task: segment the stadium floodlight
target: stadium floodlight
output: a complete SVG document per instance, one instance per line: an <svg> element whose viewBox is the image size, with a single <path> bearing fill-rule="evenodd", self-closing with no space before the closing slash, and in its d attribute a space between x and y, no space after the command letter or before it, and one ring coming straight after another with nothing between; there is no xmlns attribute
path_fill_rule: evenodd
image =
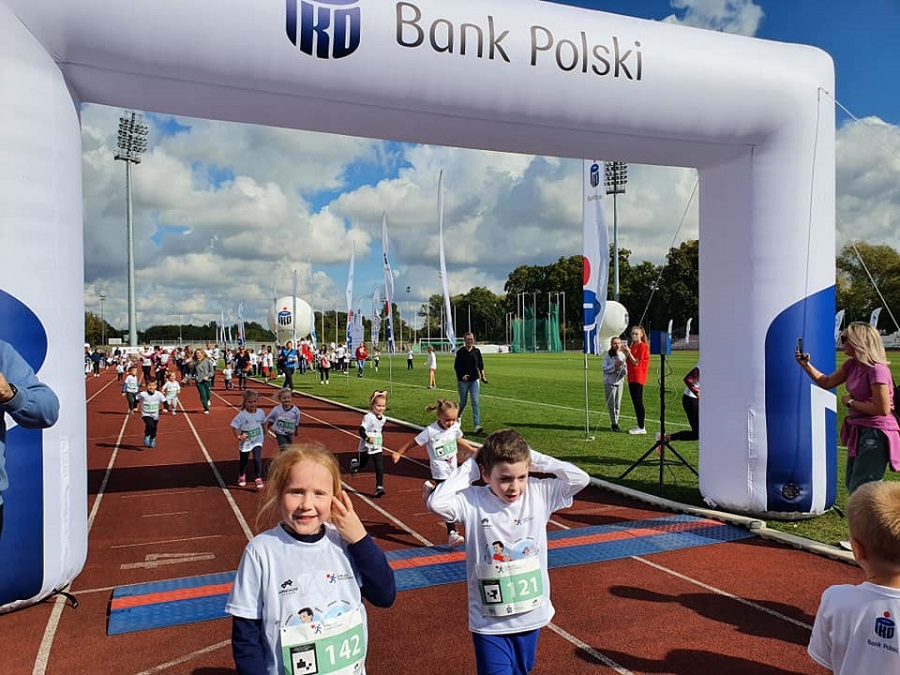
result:
<svg viewBox="0 0 900 675"><path fill-rule="evenodd" d="M148 126L144 123L143 118L138 112L130 111L123 114L120 118L117 139L117 148L114 158L125 162L126 174L128 280L128 305L129 347L137 347L137 328L135 294L134 248L133 237L133 213L131 179L131 165L140 163L142 154L147 150Z"/></svg>
<svg viewBox="0 0 900 675"><path fill-rule="evenodd" d="M612 194L613 198L613 214L614 218L613 231L613 300L619 302L619 258L617 212L617 205L616 198L618 194L624 194L627 181L627 163L622 161L614 161L605 163L605 186L607 195Z"/></svg>

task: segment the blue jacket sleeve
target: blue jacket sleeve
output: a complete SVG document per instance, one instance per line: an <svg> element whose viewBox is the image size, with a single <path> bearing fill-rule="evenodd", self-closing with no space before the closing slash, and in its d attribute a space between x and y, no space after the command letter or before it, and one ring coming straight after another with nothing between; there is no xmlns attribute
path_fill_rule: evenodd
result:
<svg viewBox="0 0 900 675"><path fill-rule="evenodd" d="M10 400L0 405L0 414L7 413L19 425L25 428L47 428L56 423L59 413L59 401L55 393L46 385L40 382L27 362L8 343L0 342L0 371L6 380L18 389L18 393Z"/></svg>
<svg viewBox="0 0 900 675"><path fill-rule="evenodd" d="M232 627L232 651L238 675L267 675L265 663L265 652L266 648L264 638L262 620L258 619L249 619L234 617Z"/></svg>
<svg viewBox="0 0 900 675"><path fill-rule="evenodd" d="M371 536L367 534L361 541L348 545L348 552L362 580L361 593L364 598L377 607L391 607L396 597L396 589L395 578L393 570L389 565L384 553Z"/></svg>

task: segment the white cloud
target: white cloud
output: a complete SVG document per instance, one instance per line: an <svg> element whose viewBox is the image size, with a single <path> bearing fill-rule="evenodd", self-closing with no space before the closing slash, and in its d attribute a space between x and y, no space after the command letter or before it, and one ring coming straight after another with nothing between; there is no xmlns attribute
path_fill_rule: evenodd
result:
<svg viewBox="0 0 900 675"><path fill-rule="evenodd" d="M667 22L749 36L756 34L764 17L763 10L752 0L671 0L670 5L677 10L683 10L683 16L671 15L662 20Z"/></svg>

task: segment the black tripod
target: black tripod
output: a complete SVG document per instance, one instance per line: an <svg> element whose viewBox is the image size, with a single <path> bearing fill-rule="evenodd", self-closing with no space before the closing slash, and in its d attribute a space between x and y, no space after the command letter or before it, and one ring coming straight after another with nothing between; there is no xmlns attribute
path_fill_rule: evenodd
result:
<svg viewBox="0 0 900 675"><path fill-rule="evenodd" d="M668 464L674 464L678 462L666 461L666 448L678 459L678 461L699 477L698 473L670 444L666 439L665 422L665 401L666 355L664 351L660 354L661 362L660 395L660 429L658 438L653 446L651 447L619 476L620 479L624 478L633 470L642 463L654 452L658 454L659 472L659 495L662 496L663 490L664 466Z"/></svg>

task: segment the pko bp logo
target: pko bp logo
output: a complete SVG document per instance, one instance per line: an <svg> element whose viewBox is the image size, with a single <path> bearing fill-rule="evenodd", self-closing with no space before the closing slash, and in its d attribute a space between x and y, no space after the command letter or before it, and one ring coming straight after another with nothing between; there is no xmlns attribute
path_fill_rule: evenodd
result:
<svg viewBox="0 0 900 675"><path fill-rule="evenodd" d="M291 42L306 54L321 59L339 59L350 55L357 49L360 43L361 26L359 0L286 0L286 33Z"/></svg>
<svg viewBox="0 0 900 675"><path fill-rule="evenodd" d="M600 180L600 168L599 163L593 162L590 168L590 183L591 187L595 188L599 186Z"/></svg>
<svg viewBox="0 0 900 675"><path fill-rule="evenodd" d="M286 309L279 312L277 316L277 322L279 326L287 326L291 325L292 320L292 316L291 312Z"/></svg>

